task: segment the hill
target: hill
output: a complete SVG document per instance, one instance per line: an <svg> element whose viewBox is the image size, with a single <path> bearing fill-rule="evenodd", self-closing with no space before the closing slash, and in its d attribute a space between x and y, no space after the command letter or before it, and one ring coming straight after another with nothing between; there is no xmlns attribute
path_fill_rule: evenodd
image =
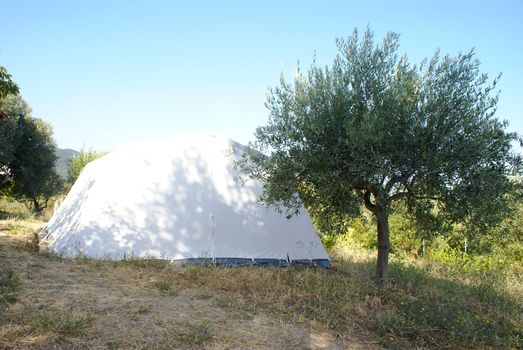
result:
<svg viewBox="0 0 523 350"><path fill-rule="evenodd" d="M65 179L67 178L68 174L68 167L70 159L79 154L79 152L75 150L71 149L57 149L55 153L57 157L55 168L59 176Z"/></svg>

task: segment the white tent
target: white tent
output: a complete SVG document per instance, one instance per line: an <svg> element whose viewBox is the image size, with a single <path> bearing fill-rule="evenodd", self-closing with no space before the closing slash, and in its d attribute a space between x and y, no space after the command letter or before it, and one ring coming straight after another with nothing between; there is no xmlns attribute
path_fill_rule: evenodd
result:
<svg viewBox="0 0 523 350"><path fill-rule="evenodd" d="M130 144L98 159L87 165L63 202L46 227L44 242L50 250L65 257L84 256L97 259L120 259L138 257L165 259L181 262L205 260L220 264L269 264L284 265L289 262L329 266L328 257L305 211L289 219L274 210L261 205L256 201L262 187L253 180L241 185L234 180L238 174L234 167L235 154L234 149L241 150L242 146L225 138L211 134Z"/></svg>

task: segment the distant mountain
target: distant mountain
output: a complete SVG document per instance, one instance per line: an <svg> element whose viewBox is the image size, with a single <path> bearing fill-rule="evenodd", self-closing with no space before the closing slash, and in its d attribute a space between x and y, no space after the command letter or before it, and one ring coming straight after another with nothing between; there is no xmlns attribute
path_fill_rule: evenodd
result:
<svg viewBox="0 0 523 350"><path fill-rule="evenodd" d="M64 179L67 179L68 175L68 168L70 159L79 154L79 152L75 150L71 149L57 149L55 153L57 157L55 167L58 175Z"/></svg>

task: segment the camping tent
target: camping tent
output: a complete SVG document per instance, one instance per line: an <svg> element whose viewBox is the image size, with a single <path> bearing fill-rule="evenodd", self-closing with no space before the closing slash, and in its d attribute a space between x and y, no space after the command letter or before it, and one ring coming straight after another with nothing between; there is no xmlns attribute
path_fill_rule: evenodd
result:
<svg viewBox="0 0 523 350"><path fill-rule="evenodd" d="M329 259L304 209L301 214L288 219L283 215L258 203L257 198L261 190L261 185L251 179L242 185L235 180L238 175L233 163L244 146L213 134L131 143L88 164L46 227L44 242L50 250L65 257L84 256L97 259L122 259L136 257L165 259L181 262L210 261L220 264L269 264L284 265L289 262L329 266Z"/></svg>

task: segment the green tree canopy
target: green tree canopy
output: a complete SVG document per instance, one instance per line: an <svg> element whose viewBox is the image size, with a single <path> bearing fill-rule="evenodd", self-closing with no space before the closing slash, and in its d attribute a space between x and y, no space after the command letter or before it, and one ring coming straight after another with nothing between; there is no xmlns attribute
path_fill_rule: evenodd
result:
<svg viewBox="0 0 523 350"><path fill-rule="evenodd" d="M55 170L56 154L55 156L56 145L52 136L52 129L49 123L39 119L35 119L21 116L18 120L19 142L16 149L14 159L10 166L13 176L12 186L9 193L17 199L29 201L38 213L43 207L42 201L46 205L49 198L60 190L62 183Z"/></svg>
<svg viewBox="0 0 523 350"><path fill-rule="evenodd" d="M19 92L19 88L12 80L11 76L3 66L0 66L0 191L6 184L8 170L6 166L12 159L14 150L15 126L14 127L15 122L10 114L15 110L15 106L12 105L20 100L15 97ZM21 111L28 107L27 104L24 106L19 106Z"/></svg>
<svg viewBox="0 0 523 350"><path fill-rule="evenodd" d="M40 211L50 197L61 189L61 182L55 170L55 155L56 145L52 135L52 129L49 123L31 116L31 110L27 103L18 95L9 95L0 101L0 105L8 117L0 120L0 192L31 204L36 211Z"/></svg>
<svg viewBox="0 0 523 350"><path fill-rule="evenodd" d="M104 155L108 153L104 151L97 151L93 149L86 150L88 151L82 150L78 154L71 159L69 163L68 176L68 181L73 184L77 179L84 168L87 164Z"/></svg>
<svg viewBox="0 0 523 350"><path fill-rule="evenodd" d="M11 163L14 159L16 149L19 142L20 133L17 127L17 121L20 115L29 116L31 115L32 111L29 105L18 95L9 95L0 99L0 111L2 111L2 116L0 116L0 193L8 187L11 173L10 166Z"/></svg>
<svg viewBox="0 0 523 350"><path fill-rule="evenodd" d="M6 69L2 66L0 66L0 99L2 99L7 96L11 94L15 95L19 93L19 89L16 83L13 82L10 74L8 74Z"/></svg>
<svg viewBox="0 0 523 350"><path fill-rule="evenodd" d="M474 57L474 51L441 58L438 52L429 60L418 66L409 63L406 56L398 57L399 34L389 33L380 45L375 45L372 31L368 28L361 41L356 30L350 38L337 40L338 53L331 67L319 68L313 64L307 73L298 72L292 83L286 82L282 74L280 86L270 90L266 104L270 112L268 124L257 128L252 149L238 166L243 173L262 182L264 190L260 201L293 214L303 203L324 208L328 212L357 215L362 204L372 212L377 221L378 252L377 279L387 281L390 244L388 220L393 201L403 200L417 217L429 216L434 207L449 221L465 220L479 227L485 227L499 220L508 209L507 194L517 190L519 185L508 177L520 168L521 159L511 151L511 142L517 139L516 134L505 131L507 124L494 117L498 96L494 92L497 78L489 85L487 76L479 72L479 63Z"/></svg>

